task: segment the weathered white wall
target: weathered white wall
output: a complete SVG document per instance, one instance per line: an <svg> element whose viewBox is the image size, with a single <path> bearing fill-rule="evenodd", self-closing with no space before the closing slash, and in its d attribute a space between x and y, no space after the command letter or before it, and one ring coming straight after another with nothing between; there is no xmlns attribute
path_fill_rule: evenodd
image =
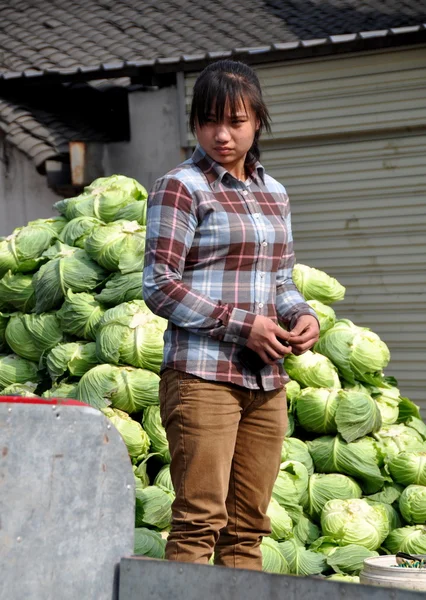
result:
<svg viewBox="0 0 426 600"><path fill-rule="evenodd" d="M131 142L114 143L106 145L104 159L104 170L106 175L117 173L133 177L148 189L152 186L155 180L174 167L185 158L180 146L177 91L176 87L170 87L157 90L134 92L129 94L129 105L131 132Z"/></svg>
<svg viewBox="0 0 426 600"><path fill-rule="evenodd" d="M59 198L47 185L46 177L38 173L33 163L24 154L0 137L0 236L9 235L15 227L24 225L29 221L38 218L45 218L58 213L51 207Z"/></svg>

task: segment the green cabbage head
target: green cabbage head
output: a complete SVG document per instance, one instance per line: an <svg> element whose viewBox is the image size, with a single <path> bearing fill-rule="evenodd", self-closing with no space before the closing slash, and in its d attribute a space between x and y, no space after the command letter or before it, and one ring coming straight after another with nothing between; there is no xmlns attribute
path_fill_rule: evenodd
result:
<svg viewBox="0 0 426 600"><path fill-rule="evenodd" d="M271 525L271 537L278 541L287 539L293 536L293 523L291 518L286 509L278 503L279 502L272 497L266 513L270 519Z"/></svg>
<svg viewBox="0 0 426 600"><path fill-rule="evenodd" d="M399 508L402 515L406 522L412 524L426 524L426 486L418 485L409 485L402 493L399 499Z"/></svg>
<svg viewBox="0 0 426 600"><path fill-rule="evenodd" d="M21 273L12 273L12 271L8 271L0 281L0 296L2 303L9 307L22 312L31 312L35 305L35 292L32 283L32 277L33 276Z"/></svg>
<svg viewBox="0 0 426 600"><path fill-rule="evenodd" d="M5 396L11 396L34 397L38 397L34 392L37 387L37 383L27 382L25 383L20 383L12 384L6 387L1 391L0 390L0 395Z"/></svg>
<svg viewBox="0 0 426 600"><path fill-rule="evenodd" d="M290 461L297 461L304 464L310 476L314 472L313 462L306 444L301 440L297 438L292 438L291 437L284 439L281 452L281 462Z"/></svg>
<svg viewBox="0 0 426 600"><path fill-rule="evenodd" d="M421 525L409 526L396 529L391 532L385 541L383 545L391 554L395 554L398 552L403 552L411 554L426 554L426 524Z"/></svg>
<svg viewBox="0 0 426 600"><path fill-rule="evenodd" d="M142 427L141 424L134 420L126 413L117 409L105 408L103 412L117 429L122 437L127 449L132 462L137 463L145 458L148 454L150 443L149 437Z"/></svg>
<svg viewBox="0 0 426 600"><path fill-rule="evenodd" d="M405 486L413 484L424 486L426 486L426 447L424 452L417 451L413 452L402 452L397 454L388 465L389 470L393 480Z"/></svg>
<svg viewBox="0 0 426 600"><path fill-rule="evenodd" d="M282 506L289 508L300 505L304 498L308 487L309 475L305 466L300 462L292 460L281 463L277 478L274 485L272 495Z"/></svg>
<svg viewBox="0 0 426 600"><path fill-rule="evenodd" d="M70 246L74 246L79 248L84 249L86 239L97 227L103 223L102 221L94 217L81 216L75 218L68 222L62 231L60 237L61 241Z"/></svg>
<svg viewBox="0 0 426 600"><path fill-rule="evenodd" d="M134 300L142 300L142 272L133 272L128 274L114 273L110 279L108 279L104 288L104 289L94 297L101 303L108 306L115 306L124 302L128 302Z"/></svg>
<svg viewBox="0 0 426 600"><path fill-rule="evenodd" d="M405 451L409 452L414 451L414 452L419 451L421 452L426 451L426 447L421 434L414 429L403 424L395 424L383 427L373 435L377 440L382 452L385 456L388 463L400 453Z"/></svg>
<svg viewBox="0 0 426 600"><path fill-rule="evenodd" d="M140 225L135 221L120 220L113 223L108 223L97 228L92 233L86 240L85 245L85 249L89 256L110 271L119 271L123 274L126 274L143 270L144 263L145 235L146 227Z"/></svg>
<svg viewBox="0 0 426 600"><path fill-rule="evenodd" d="M334 548L327 557L326 562L336 573L352 575L359 575L360 571L362 570L365 559L378 556L378 552L369 550L363 546L354 544L349 544L349 545Z"/></svg>
<svg viewBox="0 0 426 600"><path fill-rule="evenodd" d="M110 404L115 408L122 410L130 414L139 412L146 407L158 403L159 377L155 373L142 369L125 366L119 367L107 364L102 364L92 368L84 374L78 384L78 395L79 399L97 408L103 408Z"/></svg>
<svg viewBox="0 0 426 600"><path fill-rule="evenodd" d="M356 481L350 477L339 473L321 474L323 473L314 473L309 479L308 489L304 505L305 510L314 520L319 522L323 508L328 501L334 499L357 499L362 497L362 490Z"/></svg>
<svg viewBox="0 0 426 600"><path fill-rule="evenodd" d="M170 464L164 464L159 471L154 480L154 485L162 487L174 493L174 489L173 484L171 479L170 468Z"/></svg>
<svg viewBox="0 0 426 600"><path fill-rule="evenodd" d="M134 179L121 175L113 175L106 177L102 177L95 180L88 186L84 189L83 193L76 197L63 200L56 202L54 207L69 220L74 219L79 216L94 217L105 222L110 222L115 220L119 211L128 205L136 201L145 203L147 196L145 188Z"/></svg>
<svg viewBox="0 0 426 600"><path fill-rule="evenodd" d="M79 399L77 391L77 384L63 379L60 383L56 383L49 389L45 391L42 395L43 398L56 398L75 399Z"/></svg>
<svg viewBox="0 0 426 600"><path fill-rule="evenodd" d="M325 273L326 272L298 263L294 266L293 273L293 281L306 300L318 300L324 304L328 305L344 299L346 289L334 278Z"/></svg>
<svg viewBox="0 0 426 600"><path fill-rule="evenodd" d="M62 341L63 337L59 322L55 313L47 313L38 315L34 314L26 314L16 313L11 316L6 329L6 341L15 353L24 358L34 361L39 361L44 354Z"/></svg>
<svg viewBox="0 0 426 600"><path fill-rule="evenodd" d="M33 283L36 299L36 312L41 313L57 307L63 302L68 290L75 292L88 292L104 281L108 274L99 264L89 258L85 251L58 242L43 254L50 259L33 277Z"/></svg>
<svg viewBox="0 0 426 600"><path fill-rule="evenodd" d="M161 530L170 528L171 522L171 506L175 496L173 493L157 486L149 486L145 488L136 490L136 508L135 521L136 527L145 526Z"/></svg>
<svg viewBox="0 0 426 600"><path fill-rule="evenodd" d="M270 573L285 574L289 574L289 566L280 549L278 542L269 537L263 537L260 547L262 556L262 571Z"/></svg>
<svg viewBox="0 0 426 600"><path fill-rule="evenodd" d="M116 364L123 363L151 370L158 373L162 362L163 354L163 335L167 324L166 320L153 314L148 308L144 302L135 300L135 301L121 304L106 311L99 325L97 336L97 354L101 361Z"/></svg>
<svg viewBox="0 0 426 600"><path fill-rule="evenodd" d="M320 335L324 334L327 330L334 326L336 319L336 315L334 310L330 307L317 300L309 300L307 303L313 308L318 318L320 326Z"/></svg>
<svg viewBox="0 0 426 600"><path fill-rule="evenodd" d="M143 426L150 438L153 451L159 454L160 459L165 463L170 463L171 460L168 443L165 430L161 422L160 410L159 406L154 405L146 407L143 413Z"/></svg>
<svg viewBox="0 0 426 600"><path fill-rule="evenodd" d="M96 354L96 344L93 342L72 342L68 343L59 344L52 349L47 356L46 363L46 367L52 380L55 381L67 372L70 376L80 377L92 368L99 363Z"/></svg>
<svg viewBox="0 0 426 600"><path fill-rule="evenodd" d="M0 241L0 279L8 271L31 272L38 268L38 266L47 260L43 255L44 251L56 240L66 223L66 219L62 217L55 217L48 219L39 219L28 223L27 226L16 228L11 235Z"/></svg>
<svg viewBox="0 0 426 600"><path fill-rule="evenodd" d="M2 389L13 384L31 382L36 382L40 381L40 374L36 363L32 362L14 354L10 354L6 355L0 355L0 389Z"/></svg>
<svg viewBox="0 0 426 600"><path fill-rule="evenodd" d="M384 506L379 503L370 504L366 501L362 499L351 499L347 500L330 500L325 504L321 516L321 526L324 535L331 537L341 544L355 544L363 546L370 550L376 550L382 543L389 533L390 527L388 515Z"/></svg>
<svg viewBox="0 0 426 600"><path fill-rule="evenodd" d="M382 384L382 371L387 365L390 359L390 352L386 345L377 335L366 328L356 326L349 319L341 319L330 329L323 334L314 347L315 351L329 358L337 367L343 378L350 383L355 383L355 380L376 385Z"/></svg>
<svg viewBox="0 0 426 600"><path fill-rule="evenodd" d="M161 534L154 530L143 527L135 528L134 553L136 555L157 559L165 559L165 550L166 540L162 538Z"/></svg>
<svg viewBox="0 0 426 600"><path fill-rule="evenodd" d="M299 544L296 539L290 539L279 544L280 550L285 558L289 566L289 572L296 575L307 576L322 573L326 568L326 561L323 555L305 548L304 546Z"/></svg>
<svg viewBox="0 0 426 600"><path fill-rule="evenodd" d="M75 294L70 290L68 290L63 304L57 314L62 330L79 338L83 338L87 340L95 340L98 327L105 310L102 306L91 294L84 292Z"/></svg>
<svg viewBox="0 0 426 600"><path fill-rule="evenodd" d="M295 380L303 387L334 388L341 388L341 385L337 370L333 363L324 355L309 350L299 356L291 354L285 358L284 365L286 371L291 379Z"/></svg>

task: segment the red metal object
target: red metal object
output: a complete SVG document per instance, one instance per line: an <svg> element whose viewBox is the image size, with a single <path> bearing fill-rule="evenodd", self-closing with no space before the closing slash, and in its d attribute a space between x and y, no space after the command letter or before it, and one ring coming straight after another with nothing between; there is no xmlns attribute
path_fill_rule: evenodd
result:
<svg viewBox="0 0 426 600"><path fill-rule="evenodd" d="M9 396L0 396L0 402L9 403L34 404L61 405L69 405L77 406L75 405L86 406L90 406L89 404L82 402L78 400L70 399L58 398L44 399L35 397Z"/></svg>

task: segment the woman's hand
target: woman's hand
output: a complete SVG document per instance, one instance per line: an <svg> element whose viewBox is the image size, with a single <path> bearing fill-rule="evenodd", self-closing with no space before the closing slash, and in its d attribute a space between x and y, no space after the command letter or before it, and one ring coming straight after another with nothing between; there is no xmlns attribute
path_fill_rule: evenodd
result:
<svg viewBox="0 0 426 600"><path fill-rule="evenodd" d="M283 345L290 339L290 334L275 323L268 317L257 315L254 321L246 346L256 352L266 364L273 364L285 355L292 353L292 346Z"/></svg>
<svg viewBox="0 0 426 600"><path fill-rule="evenodd" d="M291 330L289 340L292 350L293 355L301 355L312 347L319 338L319 325L317 319L310 315L302 315L297 321L295 327Z"/></svg>

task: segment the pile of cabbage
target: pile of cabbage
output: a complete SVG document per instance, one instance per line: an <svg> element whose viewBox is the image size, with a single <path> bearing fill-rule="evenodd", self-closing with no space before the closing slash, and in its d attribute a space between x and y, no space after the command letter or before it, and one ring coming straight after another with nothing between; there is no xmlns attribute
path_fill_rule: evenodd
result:
<svg viewBox="0 0 426 600"><path fill-rule="evenodd" d="M152 313L141 298L146 216L146 191L136 180L118 175L97 179L78 196L55 203L60 216L33 221L0 240L0 394L80 399L103 412L123 436L134 471L136 501L135 524L135 554L163 558L174 493L169 470L170 454L158 407L159 374L166 322ZM426 427L415 404L401 395L395 380L383 374L390 360L389 349L375 333L335 314L332 304L344 298L345 287L322 271L299 264L294 268L294 281L319 316L321 336L314 348L301 356L288 355L284 363L291 380L287 385L289 427L282 449L281 464L268 511L273 533L262 541L263 568L267 572L312 575L356 581L364 559L384 553L426 553Z"/></svg>

